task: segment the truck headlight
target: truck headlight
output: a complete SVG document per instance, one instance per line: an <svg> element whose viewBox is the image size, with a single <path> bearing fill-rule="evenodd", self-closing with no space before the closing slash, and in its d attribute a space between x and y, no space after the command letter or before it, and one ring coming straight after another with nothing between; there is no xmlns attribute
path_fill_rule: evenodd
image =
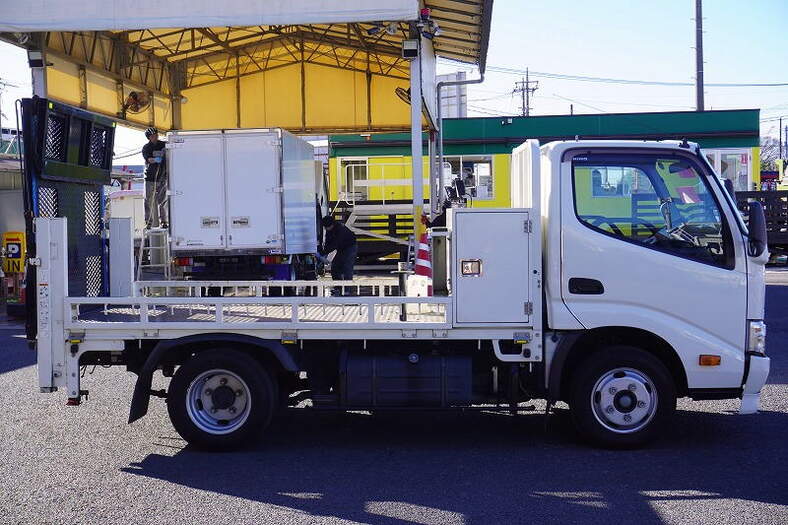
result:
<svg viewBox="0 0 788 525"><path fill-rule="evenodd" d="M749 321L748 342L748 346L747 351L758 354L765 355L766 324L762 321Z"/></svg>

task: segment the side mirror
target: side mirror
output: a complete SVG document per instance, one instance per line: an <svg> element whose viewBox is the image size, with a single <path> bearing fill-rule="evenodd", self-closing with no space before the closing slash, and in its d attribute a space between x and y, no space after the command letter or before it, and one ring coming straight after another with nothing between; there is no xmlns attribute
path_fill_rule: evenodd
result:
<svg viewBox="0 0 788 525"><path fill-rule="evenodd" d="M748 202L748 228L749 232L748 249L748 254L752 257L760 257L765 251L767 247L767 235L765 214L761 202Z"/></svg>
<svg viewBox="0 0 788 525"><path fill-rule="evenodd" d="M723 179L724 183L724 186L726 190L733 200L734 202L736 201L736 197L734 188L733 181L729 179Z"/></svg>

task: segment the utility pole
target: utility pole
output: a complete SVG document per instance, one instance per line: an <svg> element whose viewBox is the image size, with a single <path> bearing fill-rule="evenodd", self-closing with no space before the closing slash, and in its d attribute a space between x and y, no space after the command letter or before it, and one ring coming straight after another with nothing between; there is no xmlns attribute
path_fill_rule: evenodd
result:
<svg viewBox="0 0 788 525"><path fill-rule="evenodd" d="M525 78L515 84L514 93L520 93L522 101L522 116L526 117L530 116L530 95L538 89L538 81L530 81L528 68L527 67Z"/></svg>
<svg viewBox="0 0 788 525"><path fill-rule="evenodd" d="M782 120L782 116L780 116L779 119L779 158L782 159L783 157L783 131Z"/></svg>
<svg viewBox="0 0 788 525"><path fill-rule="evenodd" d="M695 17L696 33L696 111L704 111L704 85L703 46L702 23L702 0L696 0L696 13Z"/></svg>

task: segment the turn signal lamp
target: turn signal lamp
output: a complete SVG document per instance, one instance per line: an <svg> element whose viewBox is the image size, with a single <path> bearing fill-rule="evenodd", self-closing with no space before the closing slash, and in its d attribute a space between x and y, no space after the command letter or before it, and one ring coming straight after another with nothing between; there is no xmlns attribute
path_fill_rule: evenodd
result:
<svg viewBox="0 0 788 525"><path fill-rule="evenodd" d="M764 355L765 353L766 326L763 321L749 321L748 344L748 351L752 353Z"/></svg>
<svg viewBox="0 0 788 525"><path fill-rule="evenodd" d="M721 363L721 356L717 355L699 355L699 366L719 366Z"/></svg>

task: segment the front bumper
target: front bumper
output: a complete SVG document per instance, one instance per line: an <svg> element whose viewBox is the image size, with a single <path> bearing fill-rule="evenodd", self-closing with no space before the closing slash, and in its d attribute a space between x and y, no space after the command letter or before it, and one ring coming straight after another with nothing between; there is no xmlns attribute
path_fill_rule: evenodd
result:
<svg viewBox="0 0 788 525"><path fill-rule="evenodd" d="M751 414L755 413L759 410L761 390L766 382L770 368L770 358L762 355L749 354L748 359L748 372L743 386L740 411L739 414Z"/></svg>

